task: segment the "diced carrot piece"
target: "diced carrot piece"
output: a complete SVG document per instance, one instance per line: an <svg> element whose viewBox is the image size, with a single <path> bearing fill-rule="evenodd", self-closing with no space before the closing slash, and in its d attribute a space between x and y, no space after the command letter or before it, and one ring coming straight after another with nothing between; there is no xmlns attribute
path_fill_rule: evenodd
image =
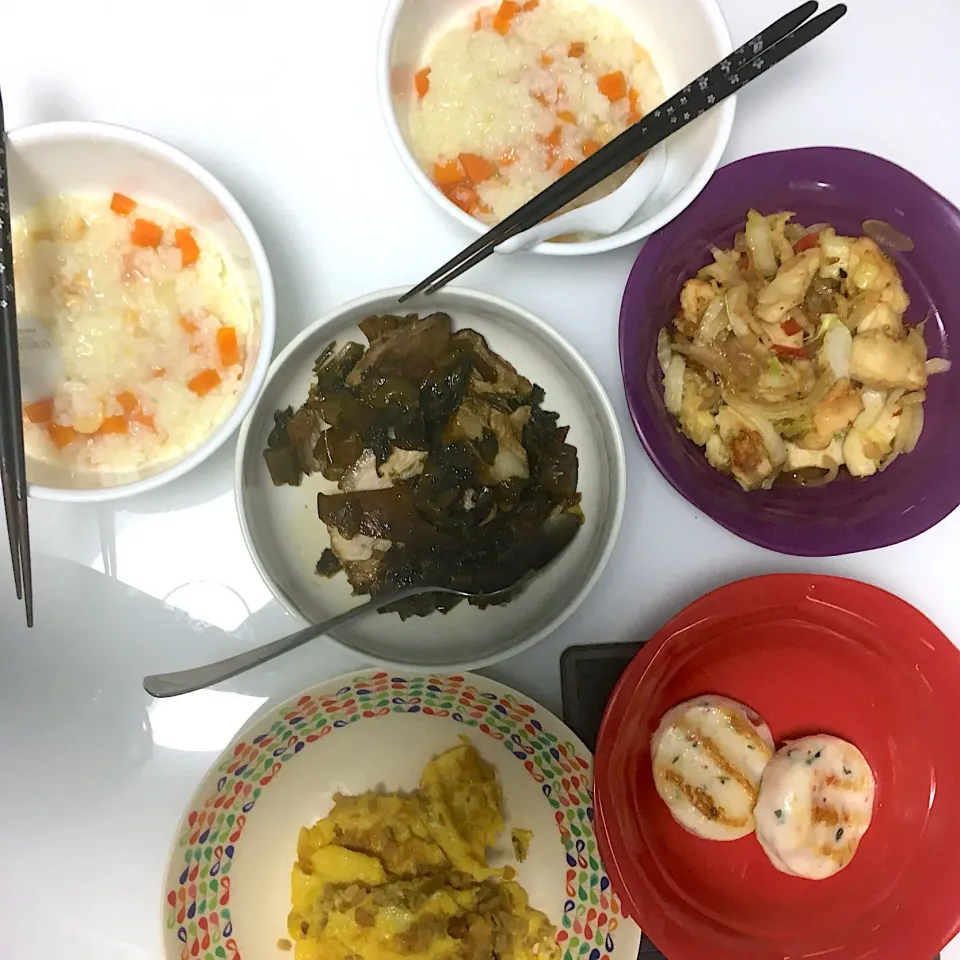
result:
<svg viewBox="0 0 960 960"><path fill-rule="evenodd" d="M600 92L612 102L614 102L627 96L627 90L626 79L622 71L617 71L600 77L597 82Z"/></svg>
<svg viewBox="0 0 960 960"><path fill-rule="evenodd" d="M513 149L509 149L501 154L499 162L501 167L507 167L517 162L518 158L517 150Z"/></svg>
<svg viewBox="0 0 960 960"><path fill-rule="evenodd" d="M161 226L153 221L139 218L135 220L131 233L131 241L135 246L156 248L161 243L163 236L163 230Z"/></svg>
<svg viewBox="0 0 960 960"><path fill-rule="evenodd" d="M632 124L637 122L643 118L643 113L639 107L639 93L636 89L631 87L629 91L629 101L628 122Z"/></svg>
<svg viewBox="0 0 960 960"><path fill-rule="evenodd" d="M179 324L183 330L189 334L193 334L197 332L199 328L195 323L186 317L181 315L179 318Z"/></svg>
<svg viewBox="0 0 960 960"><path fill-rule="evenodd" d="M577 166L577 162L571 158L567 158L562 163L559 170L561 176L567 174Z"/></svg>
<svg viewBox="0 0 960 960"><path fill-rule="evenodd" d="M495 165L479 155L468 153L460 153L459 160L468 180L475 184L489 179L497 175L498 171Z"/></svg>
<svg viewBox="0 0 960 960"><path fill-rule="evenodd" d="M167 373L166 368L157 366L152 369L151 374L153 378L158 378L162 377Z"/></svg>
<svg viewBox="0 0 960 960"><path fill-rule="evenodd" d="M78 436L77 432L73 427L54 423L50 423L47 427L47 432L54 444L58 449L62 449L75 440Z"/></svg>
<svg viewBox="0 0 960 960"><path fill-rule="evenodd" d="M430 89L430 82L429 77L431 72L431 68L427 67L420 70L415 74L414 83L418 99L422 100Z"/></svg>
<svg viewBox="0 0 960 960"><path fill-rule="evenodd" d="M521 12L521 6L514 0L503 0L494 19L493 28L504 37L509 32L511 21L517 14Z"/></svg>
<svg viewBox="0 0 960 960"><path fill-rule="evenodd" d="M143 425L152 430L156 430L154 418L150 415L138 410L129 418L133 421Z"/></svg>
<svg viewBox="0 0 960 960"><path fill-rule="evenodd" d="M217 330L216 337L221 364L225 367L230 367L239 364L241 358L236 329L231 326L224 326Z"/></svg>
<svg viewBox="0 0 960 960"><path fill-rule="evenodd" d="M97 433L103 435L121 434L127 432L127 421L125 417L117 415L118 416L105 417Z"/></svg>
<svg viewBox="0 0 960 960"><path fill-rule="evenodd" d="M582 145L582 151L585 157L589 157L595 153L601 148L602 144L598 141L594 139L586 139Z"/></svg>
<svg viewBox="0 0 960 960"><path fill-rule="evenodd" d="M539 6L539 0L526 0L521 9L525 12L529 12L535 9Z"/></svg>
<svg viewBox="0 0 960 960"><path fill-rule="evenodd" d="M583 42L574 42L569 45L568 52L568 57L573 58L579 58L585 55L586 44Z"/></svg>
<svg viewBox="0 0 960 960"><path fill-rule="evenodd" d="M117 395L116 399L126 415L130 415L137 411L139 407L139 401L135 394L129 391L124 391Z"/></svg>
<svg viewBox="0 0 960 960"><path fill-rule="evenodd" d="M553 64L554 58L548 53L545 51L540 54L539 61L540 65L545 68Z"/></svg>
<svg viewBox="0 0 960 960"><path fill-rule="evenodd" d="M569 110L566 109L558 111L557 115L559 119L571 124L576 124L577 119L574 113Z"/></svg>
<svg viewBox="0 0 960 960"><path fill-rule="evenodd" d="M559 125L554 127L549 135L540 138L543 143L554 148L559 147L562 137L562 129Z"/></svg>
<svg viewBox="0 0 960 960"><path fill-rule="evenodd" d="M808 233L800 237L800 238L794 246L794 252L798 254L806 250L815 248L819 242L819 234L815 232L813 233Z"/></svg>
<svg viewBox="0 0 960 960"><path fill-rule="evenodd" d="M203 397L221 383L221 378L218 372L212 369L205 369L188 382L188 386L190 390L199 396Z"/></svg>
<svg viewBox="0 0 960 960"><path fill-rule="evenodd" d="M549 106L549 102L547 99L546 95L539 91L532 94L533 98L537 100L542 106L547 107Z"/></svg>
<svg viewBox="0 0 960 960"><path fill-rule="evenodd" d="M435 183L442 188L446 186L451 186L462 182L464 178L464 172L458 160L450 160L443 164L434 164L433 177Z"/></svg>
<svg viewBox="0 0 960 960"><path fill-rule="evenodd" d="M53 417L54 401L51 397L24 406L24 413L30 422L36 424L50 422Z"/></svg>
<svg viewBox="0 0 960 960"><path fill-rule="evenodd" d="M483 11L478 11L475 18L474 25L474 31L478 31L482 30L483 26Z"/></svg>
<svg viewBox="0 0 960 960"><path fill-rule="evenodd" d="M444 194L456 205L469 214L474 215L480 208L480 201L475 189L470 185L466 183L458 183L460 184L451 185L444 189Z"/></svg>
<svg viewBox="0 0 960 960"><path fill-rule="evenodd" d="M136 206L136 202L128 196L116 192L112 195L110 207L113 212L121 216L126 216L133 211Z"/></svg>
<svg viewBox="0 0 960 960"><path fill-rule="evenodd" d="M186 268L196 263L200 254L200 249L196 241L190 228L179 228L175 230L175 243L181 252L182 263L182 267Z"/></svg>

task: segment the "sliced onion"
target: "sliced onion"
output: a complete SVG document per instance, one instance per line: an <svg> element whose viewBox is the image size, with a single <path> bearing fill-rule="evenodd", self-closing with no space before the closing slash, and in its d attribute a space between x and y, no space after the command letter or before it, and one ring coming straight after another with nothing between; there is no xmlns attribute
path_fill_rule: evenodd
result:
<svg viewBox="0 0 960 960"><path fill-rule="evenodd" d="M926 363L928 356L928 350L924 336L925 321L909 329L906 340L911 346L921 362Z"/></svg>
<svg viewBox="0 0 960 960"><path fill-rule="evenodd" d="M776 274L778 269L772 232L766 219L755 210L750 210L747 217L746 230L746 238L752 261L765 276L772 277Z"/></svg>
<svg viewBox="0 0 960 960"><path fill-rule="evenodd" d="M866 389L861 394L864 408L854 422L854 428L863 433L870 429L878 420L884 408L886 396L884 392Z"/></svg>
<svg viewBox="0 0 960 960"><path fill-rule="evenodd" d="M909 408L912 415L912 422L905 430L903 441L903 451L910 454L916 447L921 435L924 424L924 415L922 405L914 405ZM907 412L905 409L903 416Z"/></svg>
<svg viewBox="0 0 960 960"><path fill-rule="evenodd" d="M731 398L735 401L748 403L759 413L774 422L799 419L810 414L826 396L835 382L832 372L828 368L821 375L807 395L796 400L774 401L767 401L754 398L744 398L735 394L724 393L724 400L729 403Z"/></svg>
<svg viewBox="0 0 960 960"><path fill-rule="evenodd" d="M913 251L915 245L911 238L884 220L869 219L862 222L862 226L864 233L880 246L896 251L905 252Z"/></svg>
<svg viewBox="0 0 960 960"><path fill-rule="evenodd" d="M732 328L738 337L747 337L751 332L751 323L752 315L748 305L749 289L746 283L739 283L727 291L725 298L726 311Z"/></svg>
<svg viewBox="0 0 960 960"><path fill-rule="evenodd" d="M697 363L710 372L718 376L725 382L733 382L733 372L728 361L713 347L690 344L686 342L675 342L672 348L674 353L682 355Z"/></svg>
<svg viewBox="0 0 960 960"><path fill-rule="evenodd" d="M729 322L725 306L725 297L721 294L717 294L704 311L697 333L697 341L706 344L713 343L721 333L725 331Z"/></svg>
<svg viewBox="0 0 960 960"><path fill-rule="evenodd" d="M850 360L852 348L852 335L846 326L838 322L830 327L824 335L823 353L836 379L844 379L849 377Z"/></svg>
<svg viewBox="0 0 960 960"><path fill-rule="evenodd" d="M670 364L664 378L664 384L665 406L672 415L679 417L682 410L684 383L684 376L686 364L682 356L674 355L671 359Z"/></svg>
<svg viewBox="0 0 960 960"><path fill-rule="evenodd" d="M922 405L915 404L904 408L900 416L891 452L879 466L880 472L888 468L897 458L902 453L911 453L915 448L922 432L924 421Z"/></svg>
<svg viewBox="0 0 960 960"><path fill-rule="evenodd" d="M794 475L800 485L807 487L822 487L834 481L838 476L840 464L835 461L831 458L825 458L824 462L829 464L825 474L812 478L801 477L794 473Z"/></svg>
<svg viewBox="0 0 960 960"><path fill-rule="evenodd" d="M672 355L671 344L669 336L666 330L662 328L658 333L657 344L657 359L662 372L665 376L669 367Z"/></svg>
<svg viewBox="0 0 960 960"><path fill-rule="evenodd" d="M733 412L746 421L760 433L770 461L775 466L779 466L784 463L787 458L787 448L782 438L771 422L750 403L735 400L727 400L727 404Z"/></svg>
<svg viewBox="0 0 960 960"><path fill-rule="evenodd" d="M933 375L946 372L951 369L951 361L944 358L932 358L926 361L925 367L927 375Z"/></svg>

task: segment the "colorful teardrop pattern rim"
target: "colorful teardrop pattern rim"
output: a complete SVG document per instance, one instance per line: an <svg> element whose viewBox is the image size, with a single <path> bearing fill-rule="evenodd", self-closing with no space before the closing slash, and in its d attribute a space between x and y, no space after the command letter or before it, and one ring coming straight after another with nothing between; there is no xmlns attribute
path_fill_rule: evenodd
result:
<svg viewBox="0 0 960 960"><path fill-rule="evenodd" d="M238 744L218 763L215 789L187 815L173 855L181 869L176 884L166 892L165 927L181 943L180 960L242 960L241 947L233 936L230 903L230 865L248 817L260 796L281 769L309 745L353 723L399 713L419 713L471 727L503 744L538 784L553 813L566 855L565 904L557 941L563 948L563 960L607 960L615 950L616 932L622 921L620 905L601 866L594 833L589 762L578 754L578 746L542 728L533 705L483 689L462 676L399 677L386 672L353 676L350 682L335 691L306 695L279 708L269 728Z"/></svg>

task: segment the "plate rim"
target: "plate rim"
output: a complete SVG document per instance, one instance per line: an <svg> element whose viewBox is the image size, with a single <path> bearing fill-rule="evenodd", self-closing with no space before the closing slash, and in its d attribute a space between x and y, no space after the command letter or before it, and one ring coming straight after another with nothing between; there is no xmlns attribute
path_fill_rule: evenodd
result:
<svg viewBox="0 0 960 960"><path fill-rule="evenodd" d="M433 670L438 673L476 671L522 653L542 641L573 615L591 593L608 565L619 538L625 511L627 480L625 441L612 402L601 382L584 357L570 342L541 317L517 303L470 287L450 286L443 293L463 299L465 305L478 304L512 315L539 339L546 341L570 363L580 381L596 403L592 405L597 416L603 420L612 443L603 445L613 499L608 505L606 519L609 529L591 573L581 584L575 595L541 628L532 632L523 642L484 656L459 659L427 666L377 657L366 651L361 653L331 633L323 634L323 638L345 652L388 670ZM298 606L267 569L255 545L247 520L247 502L244 491L243 475L252 428L266 391L285 366L311 338L346 313L385 300L398 300L409 288L391 287L372 292L335 306L298 333L273 360L264 379L260 394L244 419L239 432L234 456L233 475L234 501L245 546L258 572L272 594L292 616L308 623Z"/></svg>
<svg viewBox="0 0 960 960"><path fill-rule="evenodd" d="M960 652L948 636L924 613L906 600L883 588L851 577L809 572L767 573L743 578L720 585L681 608L648 638L619 679L608 702L598 735L594 766L595 784L605 784L613 750L605 741L612 737L615 704L629 704L645 676L668 643L674 638L712 618L711 610L720 598L763 585L770 587L771 607L778 598L782 602L784 589L808 595L819 586L843 589L849 585L897 605L917 621L923 621L936 640L935 656L944 653L955 656ZM594 806L598 848L603 856L613 846L608 838L609 804L602 802L606 789L595 787ZM606 861L606 868L626 910L636 911L635 901L626 892L619 863L612 857ZM960 907L951 923L943 925L943 932L937 935L940 952L960 930ZM751 953L758 960L779 960L782 953ZM690 953L688 943L676 957L690 960L700 954ZM895 648L903 654L907 640L915 635L900 632L904 640ZM841 609L850 616L858 617L858 612L840 603ZM960 659L954 665L954 674L960 678ZM903 953L898 944L898 957Z"/></svg>
<svg viewBox="0 0 960 960"><path fill-rule="evenodd" d="M167 892L174 876L176 854L181 847L180 837L188 823L189 813L203 803L211 788L211 781L221 762L253 733L273 718L281 717L306 697L316 697L328 691L331 696L345 686L355 687L358 681L372 680L379 674L393 679L389 669L376 665L366 665L310 685L288 696L273 698L274 702L262 704L229 741L203 773L183 807L177 814L160 877L158 923L163 959L168 960L181 960L169 952L166 916L168 907ZM393 671L397 676L405 672L404 683L419 679L425 681L455 681L484 689L502 698L509 696L534 709L530 716L549 719L549 730L563 742L572 743L576 755L587 763L585 770L588 780L584 791L590 796L591 808L595 810L595 756L563 719L533 698L500 681L472 672L425 671L409 670ZM600 872L608 878L610 891L619 904L618 938L629 935L636 947L620 947L626 960L641 947L642 931L637 921L625 912L623 900L613 888L613 882L600 854L595 815L592 826Z"/></svg>

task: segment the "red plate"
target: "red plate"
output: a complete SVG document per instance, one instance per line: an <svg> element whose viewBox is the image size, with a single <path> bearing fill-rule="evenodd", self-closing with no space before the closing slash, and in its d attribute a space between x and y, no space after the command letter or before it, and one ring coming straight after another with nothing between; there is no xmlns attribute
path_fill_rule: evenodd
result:
<svg viewBox="0 0 960 960"><path fill-rule="evenodd" d="M599 851L624 908L670 960L782 960L818 955L834 960L929 960L960 930L960 653L931 622L903 601L870 585L828 576L778 575L746 579L716 590L685 609L648 642L626 670L607 707L599 737L595 770L595 810ZM752 836L733 842L708 842L691 836L674 821L655 791L648 743L663 713L679 702L707 692L726 695L752 706L768 723L777 741L823 731L849 739L864 752L877 778L874 820L850 866L829 880L814 882L776 872Z"/></svg>

